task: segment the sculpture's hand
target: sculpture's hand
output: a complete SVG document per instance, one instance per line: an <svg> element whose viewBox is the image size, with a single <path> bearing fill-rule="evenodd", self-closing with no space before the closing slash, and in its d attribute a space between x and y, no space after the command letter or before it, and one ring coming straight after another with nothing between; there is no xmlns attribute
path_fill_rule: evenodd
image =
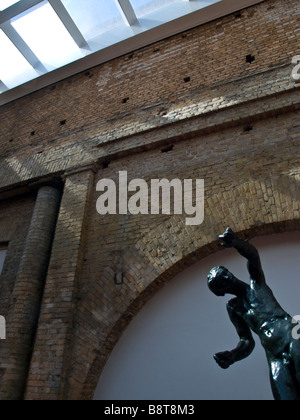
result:
<svg viewBox="0 0 300 420"><path fill-rule="evenodd" d="M224 351L226 352L221 352L214 355L214 358L220 367L224 369L228 369L233 363L234 365L234 358L232 352L228 351Z"/></svg>
<svg viewBox="0 0 300 420"><path fill-rule="evenodd" d="M232 229L228 227L223 235L220 235L219 237L222 242L222 246L226 247L224 248L229 248L234 247L236 242L237 236L232 230Z"/></svg>

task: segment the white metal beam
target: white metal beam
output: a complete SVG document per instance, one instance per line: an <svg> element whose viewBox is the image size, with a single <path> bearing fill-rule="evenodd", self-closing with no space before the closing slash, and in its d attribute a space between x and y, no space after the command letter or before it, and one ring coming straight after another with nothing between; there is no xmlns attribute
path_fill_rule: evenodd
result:
<svg viewBox="0 0 300 420"><path fill-rule="evenodd" d="M45 0L23 0L14 4L6 9L2 11L0 11L0 25L4 23L9 21L20 14L41 3Z"/></svg>
<svg viewBox="0 0 300 420"><path fill-rule="evenodd" d="M131 26L137 23L138 21L137 17L133 8L131 4L130 0L115 0L116 3L126 23L130 26Z"/></svg>
<svg viewBox="0 0 300 420"><path fill-rule="evenodd" d="M0 79L0 92L4 92L8 90L8 88L4 83L4 81L3 83Z"/></svg>
<svg viewBox="0 0 300 420"><path fill-rule="evenodd" d="M0 27L6 35L19 51L24 57L31 66L40 73L43 74L47 72L47 70L38 58L33 52L23 39L9 22L1 24Z"/></svg>
<svg viewBox="0 0 300 420"><path fill-rule="evenodd" d="M84 48L88 49L88 46L86 41L65 7L61 1L62 0L48 0L50 4L67 30L79 48Z"/></svg>

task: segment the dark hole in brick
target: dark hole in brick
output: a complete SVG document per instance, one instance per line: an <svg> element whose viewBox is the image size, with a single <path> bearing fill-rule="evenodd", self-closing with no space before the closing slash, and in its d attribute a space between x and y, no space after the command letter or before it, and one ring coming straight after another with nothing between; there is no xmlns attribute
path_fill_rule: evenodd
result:
<svg viewBox="0 0 300 420"><path fill-rule="evenodd" d="M123 272L118 272L120 273L115 273L114 278L114 282L116 285L120 285L124 284L124 282L125 276Z"/></svg>
<svg viewBox="0 0 300 420"><path fill-rule="evenodd" d="M126 99L125 97L122 101L123 104L126 104L129 100L128 96Z"/></svg>
<svg viewBox="0 0 300 420"><path fill-rule="evenodd" d="M185 84L186 83L190 82L191 78L189 77L185 77L184 80Z"/></svg>
<svg viewBox="0 0 300 420"><path fill-rule="evenodd" d="M133 59L134 57L134 53L133 53L129 55L128 58L129 59Z"/></svg>
<svg viewBox="0 0 300 420"><path fill-rule="evenodd" d="M244 126L244 132L249 132L253 130L253 126L249 125L248 124L245 128Z"/></svg>
<svg viewBox="0 0 300 420"><path fill-rule="evenodd" d="M91 75L91 73L89 71L85 73L85 77L86 75L87 77Z"/></svg>
<svg viewBox="0 0 300 420"><path fill-rule="evenodd" d="M160 48L156 48L152 51L155 53L156 53L160 52Z"/></svg>
<svg viewBox="0 0 300 420"><path fill-rule="evenodd" d="M6 369L4 368L0 368L0 378L1 380L4 375L6 371Z"/></svg>
<svg viewBox="0 0 300 420"><path fill-rule="evenodd" d="M66 124L67 120L61 120L60 122L60 126L64 126Z"/></svg>
<svg viewBox="0 0 300 420"><path fill-rule="evenodd" d="M183 39L187 38L187 34L183 34L182 37Z"/></svg>
<svg viewBox="0 0 300 420"><path fill-rule="evenodd" d="M9 141L11 144L14 140L15 139L10 139Z"/></svg>
<svg viewBox="0 0 300 420"><path fill-rule="evenodd" d="M50 90L53 91L56 89L56 85L54 85L50 87Z"/></svg>
<svg viewBox="0 0 300 420"><path fill-rule="evenodd" d="M237 12L234 16L237 20L238 19L242 18L242 13L241 12Z"/></svg>
<svg viewBox="0 0 300 420"><path fill-rule="evenodd" d="M173 151L174 147L174 145L169 145L171 146L168 146L162 149L161 152L163 153L167 153Z"/></svg>
<svg viewBox="0 0 300 420"><path fill-rule="evenodd" d="M104 161L103 164L103 169L107 169L109 167L110 163L109 161Z"/></svg>
<svg viewBox="0 0 300 420"><path fill-rule="evenodd" d="M33 136L37 133L34 131L33 131L31 132L31 136Z"/></svg>
<svg viewBox="0 0 300 420"><path fill-rule="evenodd" d="M252 64L255 60L255 56L254 56L250 54L246 56L246 61L247 63Z"/></svg>

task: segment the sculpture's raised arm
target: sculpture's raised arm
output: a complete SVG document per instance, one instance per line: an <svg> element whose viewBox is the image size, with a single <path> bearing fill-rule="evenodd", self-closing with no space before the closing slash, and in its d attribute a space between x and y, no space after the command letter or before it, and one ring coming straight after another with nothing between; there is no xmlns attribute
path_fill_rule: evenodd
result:
<svg viewBox="0 0 300 420"><path fill-rule="evenodd" d="M227 228L224 234L219 236L220 240L222 241L222 245L226 248L234 247L240 254L248 260L248 269L251 279L255 282L259 284L263 284L266 282L264 273L262 267L260 258L257 249L251 244L247 241L240 238L233 232L231 228Z"/></svg>

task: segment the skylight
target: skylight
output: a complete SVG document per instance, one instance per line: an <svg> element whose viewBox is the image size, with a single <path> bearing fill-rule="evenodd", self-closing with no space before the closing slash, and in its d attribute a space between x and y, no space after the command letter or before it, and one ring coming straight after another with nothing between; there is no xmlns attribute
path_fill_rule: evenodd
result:
<svg viewBox="0 0 300 420"><path fill-rule="evenodd" d="M28 13L22 15L12 22L12 25L39 60L46 67L47 71L50 71L82 57L83 55L74 41L49 3L45 2L38 7Z"/></svg>
<svg viewBox="0 0 300 420"><path fill-rule="evenodd" d="M1 11L4 10L14 4L18 2L20 0L0 0L0 9Z"/></svg>
<svg viewBox="0 0 300 420"><path fill-rule="evenodd" d="M68 11L84 37L86 40L90 40L103 33L124 24L121 14L114 0L66 0L62 0L62 2Z"/></svg>
<svg viewBox="0 0 300 420"><path fill-rule="evenodd" d="M174 0L131 0L131 3L136 12L137 17L141 17L153 12L159 9L168 5L174 4Z"/></svg>
<svg viewBox="0 0 300 420"><path fill-rule="evenodd" d="M8 38L1 30L0 32L0 79L4 85L5 84L7 88L11 88L15 86L16 81L21 84L26 82L38 76L38 74Z"/></svg>
<svg viewBox="0 0 300 420"><path fill-rule="evenodd" d="M257 3L263 0L240 0L236 2L229 0L18 0L0 0L0 104L5 103L6 99L1 98L17 98L18 94L7 95L8 91L26 83L20 90L20 96L31 91L55 81L67 76L94 66L147 44L147 35L141 38L142 33L158 28L154 36L152 31L148 43L155 41L190 28L188 18L199 11L201 15L191 18L191 25L196 25L203 22L201 16L206 13L208 21L219 15L217 3L222 3L221 8L230 13L239 9L238 3L244 7ZM180 27L175 22L171 29L160 31L160 27L184 16L188 17ZM41 82L32 84L27 83L36 78L40 78ZM60 74L56 69L62 69ZM73 68L69 65L74 62ZM27 89L26 85L33 86ZM90 55L92 59L87 60Z"/></svg>

